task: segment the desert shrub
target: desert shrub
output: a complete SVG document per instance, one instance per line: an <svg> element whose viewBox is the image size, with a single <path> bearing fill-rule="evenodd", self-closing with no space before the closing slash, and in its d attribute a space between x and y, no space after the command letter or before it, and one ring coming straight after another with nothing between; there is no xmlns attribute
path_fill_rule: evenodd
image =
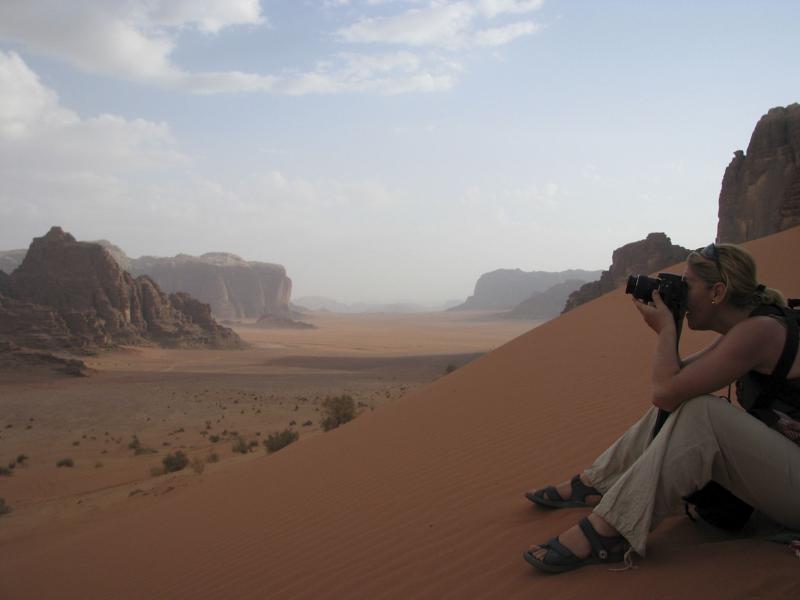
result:
<svg viewBox="0 0 800 600"><path fill-rule="evenodd" d="M147 447L137 447L134 451L134 455L139 456L139 455L152 454L157 453L158 451L154 449Z"/></svg>
<svg viewBox="0 0 800 600"><path fill-rule="evenodd" d="M59 460L56 464L57 467L74 467L74 463L73 459L69 458L64 458Z"/></svg>
<svg viewBox="0 0 800 600"><path fill-rule="evenodd" d="M101 468L104 466L103 462L99 461L97 462L96 462L94 467L95 469L100 468Z"/></svg>
<svg viewBox="0 0 800 600"><path fill-rule="evenodd" d="M80 445L80 441L78 440L74 441L72 443L73 446L78 446Z"/></svg>
<svg viewBox="0 0 800 600"><path fill-rule="evenodd" d="M250 451L250 447L247 443L242 436L237 436L233 444L232 449L235 452L245 454Z"/></svg>
<svg viewBox="0 0 800 600"><path fill-rule="evenodd" d="M266 450L269 453L273 453L298 440L299 438L299 433L290 429L286 429L282 431L269 434L268 438L263 442Z"/></svg>
<svg viewBox="0 0 800 600"><path fill-rule="evenodd" d="M160 476L164 474L166 470L162 467L155 466L157 467L152 467L150 470L150 475L154 477Z"/></svg>
<svg viewBox="0 0 800 600"><path fill-rule="evenodd" d="M215 463L219 461L219 456L216 452L213 452L209 453L206 459L207 463Z"/></svg>
<svg viewBox="0 0 800 600"><path fill-rule="evenodd" d="M202 474L205 468L205 461L199 457L194 457L191 463L191 467L196 474Z"/></svg>
<svg viewBox="0 0 800 600"><path fill-rule="evenodd" d="M11 512L11 506L7 505L4 498L0 497L0 515L9 514L7 513Z"/></svg>
<svg viewBox="0 0 800 600"><path fill-rule="evenodd" d="M0 476L10 476L13 474L12 470L6 467L0 467Z"/></svg>
<svg viewBox="0 0 800 600"><path fill-rule="evenodd" d="M29 458L26 454L21 454L16 457L16 462L21 465Z"/></svg>
<svg viewBox="0 0 800 600"><path fill-rule="evenodd" d="M321 422L323 431L328 431L336 428L354 419L356 415L355 403L352 397L348 395L341 395L343 396L328 397L322 402L323 414L324 416Z"/></svg>
<svg viewBox="0 0 800 600"><path fill-rule="evenodd" d="M220 441L220 436L218 435L213 435L209 436L209 441L213 443L216 443Z"/></svg>
<svg viewBox="0 0 800 600"><path fill-rule="evenodd" d="M163 466L166 473L179 471L185 468L189 464L189 460L185 453L179 450L174 453L169 453L162 461Z"/></svg>
<svg viewBox="0 0 800 600"><path fill-rule="evenodd" d="M307 421L303 422L302 426L305 427L311 426L314 423L310 420L305 420Z"/></svg>
<svg viewBox="0 0 800 600"><path fill-rule="evenodd" d="M142 447L137 435L133 434L131 442L130 441L128 445L128 448L134 450L140 449Z"/></svg>

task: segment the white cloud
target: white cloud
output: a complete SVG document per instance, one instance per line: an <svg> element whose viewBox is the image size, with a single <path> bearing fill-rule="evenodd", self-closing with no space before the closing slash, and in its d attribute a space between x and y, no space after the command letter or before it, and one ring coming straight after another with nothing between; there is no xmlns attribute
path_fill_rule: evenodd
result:
<svg viewBox="0 0 800 600"><path fill-rule="evenodd" d="M475 44L479 46L497 46L504 45L522 36L534 33L539 29L538 25L529 21L524 21L510 24L505 26L495 28L491 28L476 32L475 37Z"/></svg>
<svg viewBox="0 0 800 600"><path fill-rule="evenodd" d="M431 45L448 47L462 45L465 41L476 13L475 6L467 2L434 3L424 9L412 8L398 15L387 17L365 18L352 25L339 30L338 34L341 39L348 42L401 44L413 46L426 46Z"/></svg>
<svg viewBox="0 0 800 600"><path fill-rule="evenodd" d="M131 173L140 170L186 164L186 159L177 149L168 125L140 119L128 120L115 115L103 114L89 118L82 118L73 111L61 105L55 92L42 84L38 77L17 54L0 52L0 171L6 190L15 181L26 181L32 190L38 189L38 180L53 180L63 176L73 183L76 177L84 177L94 181L97 175L103 180L121 173Z"/></svg>
<svg viewBox="0 0 800 600"><path fill-rule="evenodd" d="M481 13L489 17L493 17L503 14L522 14L538 10L543 6L545 0L478 0L477 5Z"/></svg>
<svg viewBox="0 0 800 600"><path fill-rule="evenodd" d="M538 25L530 21L518 22L480 29L480 17L490 20L502 15L527 13L538 9L543 5L543 0L482 0L474 1L461 0L455 2L433 1L423 8L410 8L398 14L378 17L364 17L355 23L339 30L336 34L340 40L352 43L374 43L404 45L415 47L432 46L450 49L456 49L471 46L497 46L506 44L521 36L537 32ZM368 4L386 4L384 0Z"/></svg>

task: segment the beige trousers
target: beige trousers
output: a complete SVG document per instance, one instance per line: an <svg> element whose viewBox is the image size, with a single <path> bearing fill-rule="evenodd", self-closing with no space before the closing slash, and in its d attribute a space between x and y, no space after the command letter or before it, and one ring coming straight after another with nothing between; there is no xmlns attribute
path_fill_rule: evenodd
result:
<svg viewBox="0 0 800 600"><path fill-rule="evenodd" d="M706 395L685 402L669 417L654 440L651 436L658 410L653 407L609 448L601 454L586 472L587 478L604 496L593 512L602 517L623 535L639 555L644 556L647 535L661 520L683 508L683 498L713 480L778 523L794 529L800 529L800 446L719 397Z"/></svg>

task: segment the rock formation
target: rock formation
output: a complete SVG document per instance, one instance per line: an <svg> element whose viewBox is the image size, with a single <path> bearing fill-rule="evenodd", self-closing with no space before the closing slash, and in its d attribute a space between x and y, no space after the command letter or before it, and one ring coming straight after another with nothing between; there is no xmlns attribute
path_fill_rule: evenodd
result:
<svg viewBox="0 0 800 600"><path fill-rule="evenodd" d="M548 320L556 317L561 313L569 296L587 282L585 280L571 279L555 285L542 292L538 292L515 307L510 312L500 315L505 318Z"/></svg>
<svg viewBox="0 0 800 600"><path fill-rule="evenodd" d="M287 318L289 314L289 305L292 284L283 266L269 263L246 261L236 255L227 253L206 253L199 257L180 254L172 258L161 258L148 256L137 259L129 259L131 272L135 275L148 275L163 289L169 292L185 292L209 304L212 312L217 318L233 320L247 318L259 318L265 315Z"/></svg>
<svg viewBox="0 0 800 600"><path fill-rule="evenodd" d="M615 250L612 255L612 263L608 271L603 271L599 280L587 283L571 294L567 300L563 312L566 312L617 288L622 285L626 284L628 276L636 274L651 274L670 265L681 262L688 256L689 250L678 245L673 245L669 237L662 233L649 233L646 239L627 244Z"/></svg>
<svg viewBox="0 0 800 600"><path fill-rule="evenodd" d="M184 294L167 295L147 276L135 278L121 268L108 251L97 243L75 241L74 237L54 226L44 237L34 239L21 265L10 275L0 275L0 340L34 348L59 349L86 351L122 344L136 344L152 342L174 347L239 347L244 344L232 330L219 326L211 317L209 308Z"/></svg>
<svg viewBox="0 0 800 600"><path fill-rule="evenodd" d="M753 132L746 154L740 150L736 151L724 174L719 200L718 242L740 243L784 230L800 224L800 104L795 103L786 107L773 108L759 120Z"/></svg>
<svg viewBox="0 0 800 600"><path fill-rule="evenodd" d="M513 308L536 293L544 291L556 284L572 279L579 279L585 281L591 281L601 276L599 271L570 270L559 272L551 272L539 271L526 272L519 269L501 269L481 275L476 283L474 293L462 304L449 310L508 310Z"/></svg>

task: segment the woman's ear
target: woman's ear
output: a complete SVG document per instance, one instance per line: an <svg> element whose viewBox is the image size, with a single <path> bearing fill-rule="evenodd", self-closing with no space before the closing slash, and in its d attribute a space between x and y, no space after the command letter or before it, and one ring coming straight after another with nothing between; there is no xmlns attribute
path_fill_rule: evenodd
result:
<svg viewBox="0 0 800 600"><path fill-rule="evenodd" d="M712 287L712 303L717 304L722 304L726 298L727 292L727 285L723 282L716 282Z"/></svg>

